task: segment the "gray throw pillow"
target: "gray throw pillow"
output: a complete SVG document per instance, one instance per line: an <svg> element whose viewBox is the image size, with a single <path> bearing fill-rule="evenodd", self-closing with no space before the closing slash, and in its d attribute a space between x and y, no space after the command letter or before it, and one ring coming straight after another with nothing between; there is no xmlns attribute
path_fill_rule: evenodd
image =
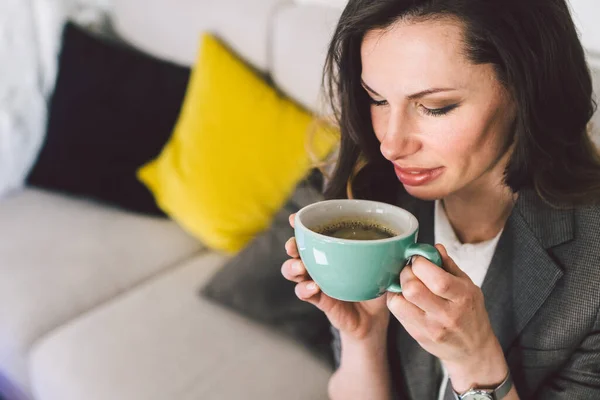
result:
<svg viewBox="0 0 600 400"><path fill-rule="evenodd" d="M281 264L289 258L284 249L285 242L294 234L288 222L289 215L309 204L322 200L322 194L307 182L302 182L297 187L291 199L276 215L269 229L255 238L248 246L221 268L201 290L201 295L238 313L268 326L295 339L314 353L318 357L332 364L333 358L331 347L332 337L329 328L329 322L322 312L310 304L300 301L295 295L294 288L295 284L284 279L280 272Z"/></svg>

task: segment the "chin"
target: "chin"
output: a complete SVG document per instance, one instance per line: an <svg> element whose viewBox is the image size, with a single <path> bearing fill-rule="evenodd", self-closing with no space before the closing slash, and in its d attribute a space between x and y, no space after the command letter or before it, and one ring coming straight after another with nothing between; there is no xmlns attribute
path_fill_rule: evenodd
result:
<svg viewBox="0 0 600 400"><path fill-rule="evenodd" d="M427 185L423 186L411 186L403 185L406 191L412 196L421 200L430 201L436 200L444 198L447 194L447 192L443 190L432 185L432 186Z"/></svg>

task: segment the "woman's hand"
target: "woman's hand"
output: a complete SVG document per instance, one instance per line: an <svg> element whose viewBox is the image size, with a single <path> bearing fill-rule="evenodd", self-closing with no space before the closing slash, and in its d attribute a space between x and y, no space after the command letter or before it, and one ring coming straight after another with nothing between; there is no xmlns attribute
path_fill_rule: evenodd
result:
<svg viewBox="0 0 600 400"><path fill-rule="evenodd" d="M281 270L284 278L297 283L295 293L299 299L311 303L324 312L332 325L339 330L341 343L340 365L330 379L328 390L331 399L363 399L367 398L388 399L390 392L390 374L387 356L387 333L390 317L386 304L387 294L376 299L363 302L346 302L334 299L321 292L318 286L312 281L299 257L295 239L291 238L285 246L288 255L293 258L283 263ZM294 215L290 215L290 225L294 226Z"/></svg>
<svg viewBox="0 0 600 400"><path fill-rule="evenodd" d="M403 290L402 294L388 295L388 308L404 327L409 334L427 351L440 359L448 370L454 387L457 391L469 389L471 385L493 384L502 382L508 371L503 352L493 331L485 306L482 292L448 255L443 245L435 245L442 257L444 269L438 267L422 257L416 257L411 266L404 267L400 275L400 280Z"/></svg>
<svg viewBox="0 0 600 400"><path fill-rule="evenodd" d="M283 276L290 281L297 283L295 291L298 298L314 305L326 314L331 324L342 334L357 340L362 340L373 335L385 335L389 321L389 312L386 306L386 295L379 298L368 301L356 303L352 302L346 302L334 299L321 292L319 287L312 281L299 257L295 240L292 236L285 245L287 254L292 258L283 264L281 270ZM290 217L290 225L294 226L294 213Z"/></svg>

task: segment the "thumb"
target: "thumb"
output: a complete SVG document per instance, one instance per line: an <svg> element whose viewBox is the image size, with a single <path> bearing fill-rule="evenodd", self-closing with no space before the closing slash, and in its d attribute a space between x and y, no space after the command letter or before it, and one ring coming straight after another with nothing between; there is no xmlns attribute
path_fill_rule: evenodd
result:
<svg viewBox="0 0 600 400"><path fill-rule="evenodd" d="M438 243L434 246L437 249L441 256L444 270L453 275L459 277L464 277L468 275L461 270L459 266L455 262L448 254L446 249L443 245Z"/></svg>

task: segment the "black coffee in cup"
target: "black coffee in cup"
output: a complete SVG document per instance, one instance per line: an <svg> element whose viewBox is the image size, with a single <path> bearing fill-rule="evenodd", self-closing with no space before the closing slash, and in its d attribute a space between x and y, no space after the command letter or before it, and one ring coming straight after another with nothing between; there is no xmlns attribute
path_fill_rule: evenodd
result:
<svg viewBox="0 0 600 400"><path fill-rule="evenodd" d="M393 231L393 230L378 223L366 221L362 221L353 219L335 221L318 228L314 231L320 234L340 239L361 240L375 240L391 238L400 234Z"/></svg>

